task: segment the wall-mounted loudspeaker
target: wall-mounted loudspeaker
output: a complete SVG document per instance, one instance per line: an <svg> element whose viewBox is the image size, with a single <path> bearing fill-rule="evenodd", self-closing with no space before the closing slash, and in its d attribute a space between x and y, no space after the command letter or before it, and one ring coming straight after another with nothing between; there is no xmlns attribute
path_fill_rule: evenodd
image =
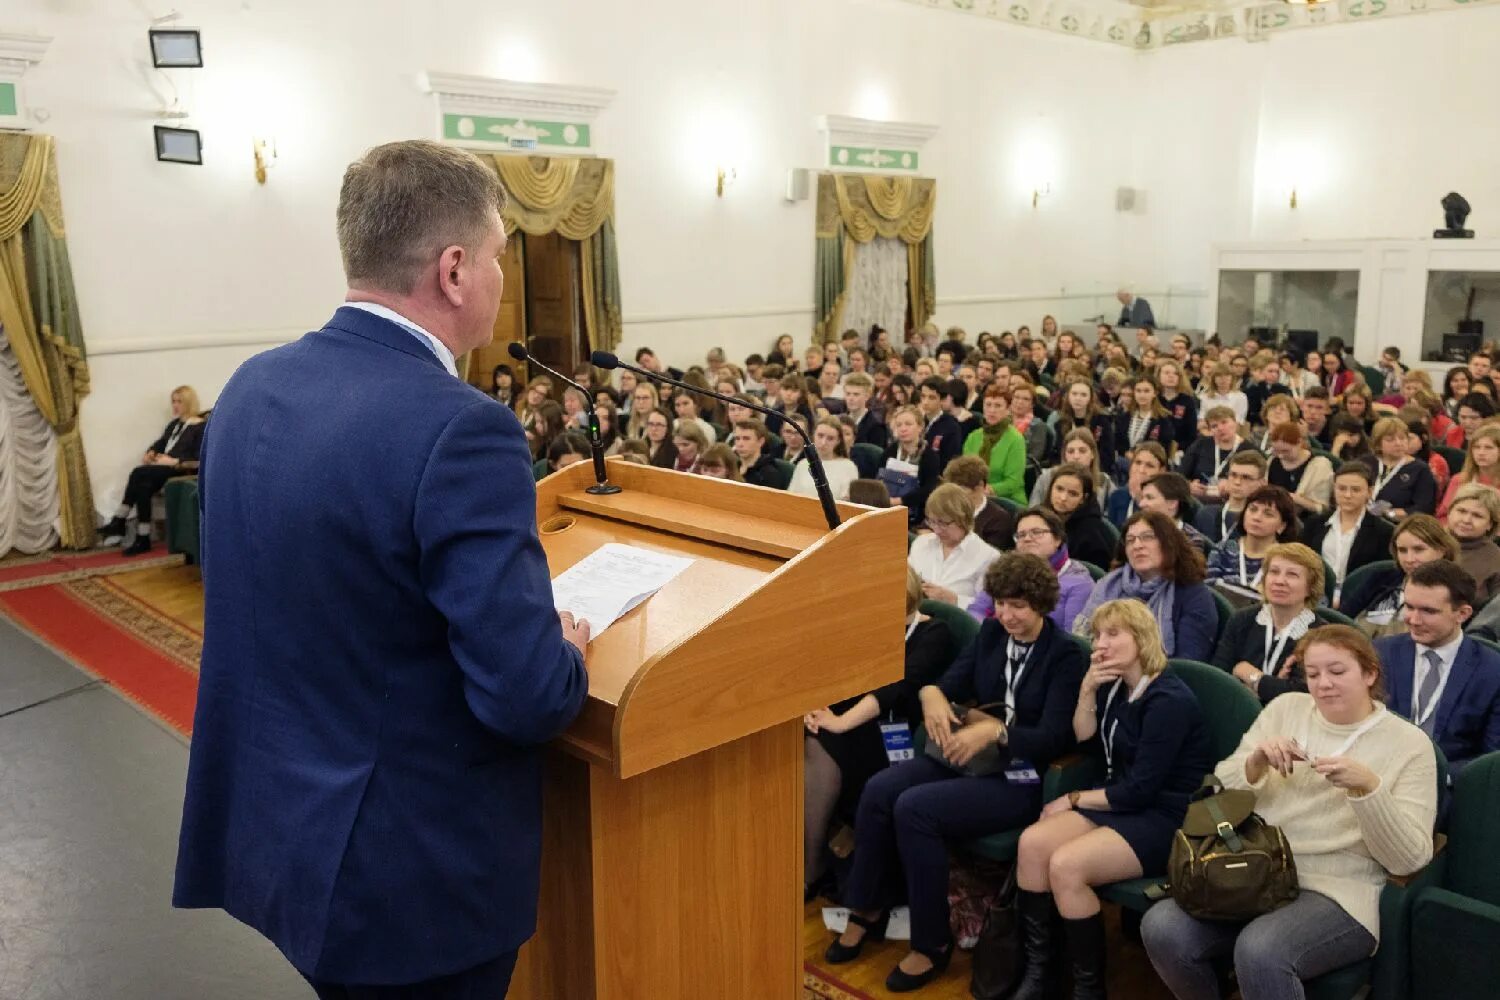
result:
<svg viewBox="0 0 1500 1000"><path fill-rule="evenodd" d="M1131 212L1142 215L1146 209L1146 194L1144 190L1128 187L1119 187L1116 192L1116 209L1120 212Z"/></svg>
<svg viewBox="0 0 1500 1000"><path fill-rule="evenodd" d="M788 170L785 199L789 202L795 202L807 200L810 196L811 188L811 171L805 168L793 168Z"/></svg>

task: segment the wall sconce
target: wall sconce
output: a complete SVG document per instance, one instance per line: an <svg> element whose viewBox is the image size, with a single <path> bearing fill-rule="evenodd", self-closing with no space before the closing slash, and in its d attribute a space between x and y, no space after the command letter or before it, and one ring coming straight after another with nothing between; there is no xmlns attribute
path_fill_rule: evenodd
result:
<svg viewBox="0 0 1500 1000"><path fill-rule="evenodd" d="M1289 204L1289 208L1295 211L1298 207L1298 197L1297 190L1294 186L1290 191Z"/></svg>
<svg viewBox="0 0 1500 1000"><path fill-rule="evenodd" d="M737 179L737 169L733 167L728 168L720 167L717 170L716 195L722 198L725 192L726 186L732 185Z"/></svg>
<svg viewBox="0 0 1500 1000"><path fill-rule="evenodd" d="M1032 205L1033 209L1037 209L1041 198L1050 196L1052 192L1051 186L1049 182L1041 182L1032 190Z"/></svg>
<svg viewBox="0 0 1500 1000"><path fill-rule="evenodd" d="M258 184L265 185L267 178L267 172L276 165L277 157L275 138L256 138L254 142L255 178Z"/></svg>

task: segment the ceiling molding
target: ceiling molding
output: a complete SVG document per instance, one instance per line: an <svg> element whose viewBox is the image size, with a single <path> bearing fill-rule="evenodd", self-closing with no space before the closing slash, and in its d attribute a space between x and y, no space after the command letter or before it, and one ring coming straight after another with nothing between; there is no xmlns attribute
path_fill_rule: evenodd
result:
<svg viewBox="0 0 1500 1000"><path fill-rule="evenodd" d="M593 123L615 98L615 90L571 85L540 84L430 71L419 77L419 86L436 97L439 137L447 143L494 152L529 152L568 155L587 155L597 152Z"/></svg>
<svg viewBox="0 0 1500 1000"><path fill-rule="evenodd" d="M13 34L0 32L0 64L16 64L21 67L21 71L42 61L52 41L50 37Z"/></svg>
<svg viewBox="0 0 1500 1000"><path fill-rule="evenodd" d="M1024 27L1037 28L1143 51L1193 42L1241 38L1249 42L1264 41L1276 33L1296 29L1383 20L1402 15L1459 10L1490 5L1500 0L1332 0L1306 5L1256 0L1138 0L1130 5L1109 0L903 0L919 6L975 16Z"/></svg>

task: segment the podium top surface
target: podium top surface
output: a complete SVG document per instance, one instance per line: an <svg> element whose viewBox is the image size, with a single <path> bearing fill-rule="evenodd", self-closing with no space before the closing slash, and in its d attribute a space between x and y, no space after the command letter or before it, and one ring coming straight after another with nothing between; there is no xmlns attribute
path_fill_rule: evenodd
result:
<svg viewBox="0 0 1500 1000"><path fill-rule="evenodd" d="M903 671L906 519L903 508L880 511L844 503L841 528L829 532L816 499L611 460L609 474L623 492L600 497L585 492L594 479L590 462L568 467L538 483L538 529L554 578L608 542L621 543L694 559L689 567L591 641L586 654L591 693L582 715L563 741L570 750L627 777L898 679Z"/></svg>

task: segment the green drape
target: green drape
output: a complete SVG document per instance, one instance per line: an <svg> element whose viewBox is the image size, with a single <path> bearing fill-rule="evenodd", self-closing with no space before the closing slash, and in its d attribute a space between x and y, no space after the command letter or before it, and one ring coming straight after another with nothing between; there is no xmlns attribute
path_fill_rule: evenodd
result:
<svg viewBox="0 0 1500 1000"><path fill-rule="evenodd" d="M86 350L71 273L52 136L0 133L0 326L4 326L30 396L57 435L61 542L68 548L91 548L96 542L96 515L78 421L79 401L90 391Z"/></svg>
<svg viewBox="0 0 1500 1000"><path fill-rule="evenodd" d="M847 279L853 268L853 253L856 243L867 243L878 237L899 239L908 246L908 301L914 324L919 327L928 322L935 307L935 267L932 250L932 225L937 191L934 179L826 173L819 176L815 229L815 342L828 342L838 337Z"/></svg>

